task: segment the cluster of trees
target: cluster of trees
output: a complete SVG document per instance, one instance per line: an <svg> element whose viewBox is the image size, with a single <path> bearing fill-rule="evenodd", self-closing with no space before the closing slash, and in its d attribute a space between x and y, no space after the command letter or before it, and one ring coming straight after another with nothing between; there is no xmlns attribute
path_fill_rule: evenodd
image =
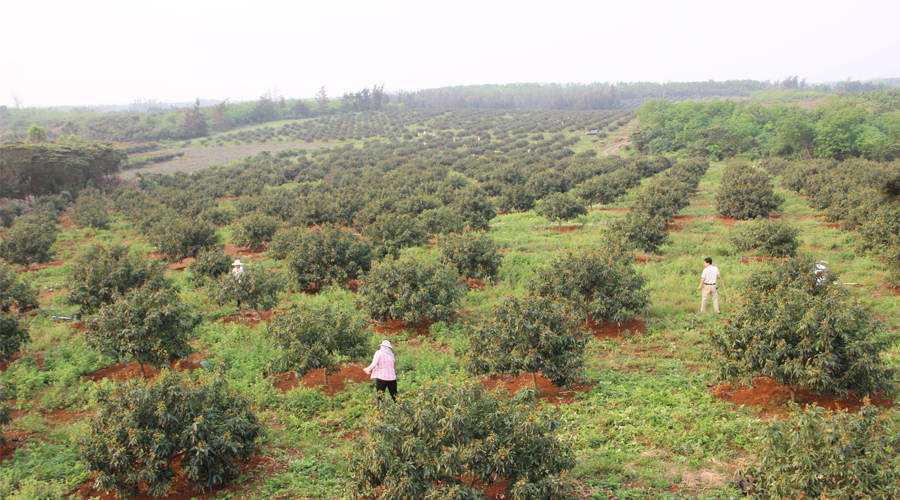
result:
<svg viewBox="0 0 900 500"><path fill-rule="evenodd" d="M65 191L76 193L90 182L95 186L102 186L108 177L118 172L122 161L126 158L125 154L108 143L82 142L70 142L62 143L42 142L38 143L4 142L0 147L4 151L0 163L0 182L3 186L3 198L21 198L59 193Z"/></svg>
<svg viewBox="0 0 900 500"><path fill-rule="evenodd" d="M736 156L752 157L771 156L790 158L819 158L842 159L860 157L876 160L889 160L900 156L900 110L883 113L868 110L857 97L834 97L812 110L778 104L769 106L741 101L686 102L675 104L660 100L648 102L637 112L642 126L631 136L637 151L653 154L679 153L721 159Z"/></svg>

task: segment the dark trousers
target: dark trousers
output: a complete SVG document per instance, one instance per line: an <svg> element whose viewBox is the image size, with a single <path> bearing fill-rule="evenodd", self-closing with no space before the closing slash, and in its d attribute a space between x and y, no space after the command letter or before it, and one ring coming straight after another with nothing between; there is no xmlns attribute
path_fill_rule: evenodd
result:
<svg viewBox="0 0 900 500"><path fill-rule="evenodd" d="M379 379L374 379L376 380L376 384L377 402L381 403L380 402L386 388L392 398L396 403L397 385L397 381L395 380L388 381Z"/></svg>

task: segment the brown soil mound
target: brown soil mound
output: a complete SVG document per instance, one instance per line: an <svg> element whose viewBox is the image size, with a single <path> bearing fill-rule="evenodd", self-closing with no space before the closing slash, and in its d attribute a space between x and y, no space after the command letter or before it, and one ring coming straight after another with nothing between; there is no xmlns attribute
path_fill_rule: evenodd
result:
<svg viewBox="0 0 900 500"><path fill-rule="evenodd" d="M464 278L464 282L466 286L469 290L484 290L486 285L484 280L482 279Z"/></svg>
<svg viewBox="0 0 900 500"><path fill-rule="evenodd" d="M792 397L789 387L777 383L769 377L755 377L752 382L752 387L736 386L726 383L709 388L716 397L738 405L761 408L760 415L766 417L788 413L788 403ZM855 397L842 398L836 395L817 395L805 390L799 390L796 395L796 402L803 405L816 404L822 407L833 410L847 410L851 412L857 412L863 405L863 399ZM892 408L893 400L877 393L870 398L872 404L884 408Z"/></svg>
<svg viewBox="0 0 900 500"><path fill-rule="evenodd" d="M682 231L684 228L684 226L680 224L676 223L668 223L665 230L667 231L676 232Z"/></svg>
<svg viewBox="0 0 900 500"><path fill-rule="evenodd" d="M328 384L326 385L324 380L323 369L317 369L307 373L302 379L297 379L294 372L288 372L280 374L274 376L275 381L273 385L282 392L286 392L297 387L301 384L305 387L318 389L328 396L333 396L338 392L343 391L347 380L352 380L357 383L368 383L371 381L370 376L363 371L363 367L359 365L347 365L340 368L338 372L329 374L328 379Z"/></svg>
<svg viewBox="0 0 900 500"><path fill-rule="evenodd" d="M275 311L264 311L260 314L258 314L254 311L241 311L236 315L229 315L223 318L222 320L224 324L238 323L253 327L257 325L262 321L269 322Z"/></svg>
<svg viewBox="0 0 900 500"><path fill-rule="evenodd" d="M572 403L574 400L574 396L578 393L586 393L591 387L586 384L576 384L568 388L559 388L549 380L544 378L540 372L537 376L537 384L540 393L538 399L555 405ZM523 388L533 388L534 384L533 379L531 374L522 374L515 377L507 377L503 375L494 375L482 377L482 382L489 391L498 388L502 388L512 394Z"/></svg>
<svg viewBox="0 0 900 500"><path fill-rule="evenodd" d="M900 289L891 287L886 285L884 285L884 288L888 290L897 296L900 296Z"/></svg>
<svg viewBox="0 0 900 500"><path fill-rule="evenodd" d="M719 215L713 216L704 216L682 215L675 215L673 217L677 224L678 223L686 224L698 220L713 220L721 222L727 227L733 226L737 221L733 219Z"/></svg>
<svg viewBox="0 0 900 500"><path fill-rule="evenodd" d="M0 361L0 372L6 371L11 363L19 359L25 358L29 358L34 359L36 367L39 371L43 369L45 359L43 355L38 354L34 354L24 355L18 353L13 355L11 360L5 361Z"/></svg>
<svg viewBox="0 0 900 500"><path fill-rule="evenodd" d="M639 319L634 318L623 324L619 325L615 323L607 323L597 324L590 318L584 326L599 340L622 338L624 331L630 331L633 333L646 333L646 323Z"/></svg>
<svg viewBox="0 0 900 500"><path fill-rule="evenodd" d="M11 431L2 433L6 443L0 445L0 465L2 465L5 460L11 458L16 449L24 447L28 439L31 435L29 433L21 431Z"/></svg>
<svg viewBox="0 0 900 500"><path fill-rule="evenodd" d="M348 290L354 293L358 293L360 284L359 280L351 280L347 282L346 287Z"/></svg>
<svg viewBox="0 0 900 500"><path fill-rule="evenodd" d="M173 462L172 466L175 476L168 494L164 498L168 500L206 500L215 498L222 492L234 492L242 485L222 485L214 487L212 491L206 490L201 493L193 491L194 486L181 474L181 458L176 458ZM114 494L99 491L92 488L93 480L85 481L70 497L97 500L119 500ZM254 456L241 464L240 473L243 474L260 469L262 465L270 463L271 459L264 457ZM138 495L129 498L133 500L154 500L158 498L148 495L146 486L140 486ZM259 479L256 476L253 480Z"/></svg>
<svg viewBox="0 0 900 500"><path fill-rule="evenodd" d="M127 364L123 363L110 366L81 377L81 381L99 381L104 379L108 379L116 381L122 381L137 377L151 378L156 376L160 371L146 364L142 372L139 362L131 362ZM202 367L201 362L206 359L205 355L201 353L194 353L188 356L187 360L182 359L174 362L169 367L175 370L187 370L192 371Z"/></svg>
<svg viewBox="0 0 900 500"><path fill-rule="evenodd" d="M189 257L179 262L170 264L170 269L174 271L180 272L185 270L188 266L190 264L194 262L195 258Z"/></svg>
<svg viewBox="0 0 900 500"><path fill-rule="evenodd" d="M635 262L639 264L643 264L651 262L661 262L665 259L661 256L649 256L643 255L645 256L639 256L635 257Z"/></svg>
<svg viewBox="0 0 900 500"><path fill-rule="evenodd" d="M68 259L57 259L52 261L38 264L30 264L26 267L20 268L16 271L21 272L36 271L49 268L60 267L70 260Z"/></svg>
<svg viewBox="0 0 900 500"><path fill-rule="evenodd" d="M840 223L827 223L826 222L825 227L835 229L840 229Z"/></svg>
<svg viewBox="0 0 900 500"><path fill-rule="evenodd" d="M424 320L413 326L406 324L402 319L389 319L383 322L373 321L373 330L377 333L387 335L397 333L405 330L418 336L428 337L432 322Z"/></svg>

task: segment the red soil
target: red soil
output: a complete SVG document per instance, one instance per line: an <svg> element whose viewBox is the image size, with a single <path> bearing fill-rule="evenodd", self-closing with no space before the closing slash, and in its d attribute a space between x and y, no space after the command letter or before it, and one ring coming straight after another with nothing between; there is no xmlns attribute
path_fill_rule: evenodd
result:
<svg viewBox="0 0 900 500"><path fill-rule="evenodd" d="M66 230L74 229L76 224L70 219L71 210L67 210L66 212L58 217L58 221L63 229Z"/></svg>
<svg viewBox="0 0 900 500"><path fill-rule="evenodd" d="M591 210L594 211L600 211L621 212L630 212L630 208L626 207L604 207L602 208L595 208Z"/></svg>
<svg viewBox="0 0 900 500"><path fill-rule="evenodd" d="M540 231L544 230L561 232L563 233L572 232L584 229L584 226L578 225L569 225L567 226L550 226L546 228L536 228L535 231Z"/></svg>
<svg viewBox="0 0 900 500"><path fill-rule="evenodd" d="M39 270L56 267L60 267L70 260L65 258L63 259L57 259L49 262L37 264L31 264L26 267L18 269L18 272L36 271Z"/></svg>
<svg viewBox="0 0 900 500"><path fill-rule="evenodd" d="M576 384L569 388L559 388L549 380L544 378L540 372L537 376L537 383L540 393L538 399L555 405L572 403L574 400L574 396L578 393L586 393L591 387L586 384ZM503 375L494 375L482 377L482 382L489 391L498 388L502 388L512 394L523 388L533 388L534 384L533 379L531 374L522 374L515 377L507 377Z"/></svg>
<svg viewBox="0 0 900 500"><path fill-rule="evenodd" d="M684 230L684 226L680 224L676 223L668 223L665 231L669 231L676 232Z"/></svg>
<svg viewBox="0 0 900 500"><path fill-rule="evenodd" d="M829 228L838 229L840 228L840 223L826 223L825 226Z"/></svg>
<svg viewBox="0 0 900 500"><path fill-rule="evenodd" d="M418 336L428 336L432 322L426 321L424 320L417 324L411 327L402 320L398 319L389 319L383 322L373 321L373 330L378 333L388 335L388 334L397 333L405 330Z"/></svg>
<svg viewBox="0 0 900 500"><path fill-rule="evenodd" d="M0 446L0 465L2 465L5 460L11 458L16 449L24 447L28 439L31 435L29 433L21 431L10 431L2 433L6 442Z"/></svg>
<svg viewBox="0 0 900 500"><path fill-rule="evenodd" d="M329 374L327 387L324 383L323 369L317 369L309 372L298 380L293 371L280 374L274 376L275 381L273 386L283 392L286 392L297 387L301 384L305 387L318 389L328 396L333 396L337 393L343 391L348 380L351 380L357 383L369 383L371 380L369 375L364 372L362 366L352 364L342 366L338 372Z"/></svg>
<svg viewBox="0 0 900 500"><path fill-rule="evenodd" d="M261 316L254 311L242 311L236 315L229 315L223 318L222 320L224 324L238 323L253 327L257 325L262 321L268 322L271 318L274 312L275 311L262 311Z"/></svg>
<svg viewBox="0 0 900 500"><path fill-rule="evenodd" d="M87 412L72 412L62 409L52 411L48 412L41 411L43 416L57 424L69 422L75 420L79 420L90 414Z"/></svg>
<svg viewBox="0 0 900 500"><path fill-rule="evenodd" d="M212 492L206 490L201 493L195 492L192 485L181 474L181 458L176 458L173 462L172 467L175 473L175 477L172 483L169 494L163 497L167 500L208 500L216 497L222 492L234 492L243 485L221 485L213 488ZM118 497L111 493L102 492L92 488L93 480L88 480L72 493L70 497L97 500L118 500ZM240 468L240 473L244 474L253 471L255 477L251 481L251 483L260 477L258 470L262 469L263 464L270 465L271 459L266 457L254 456L243 463ZM130 497L131 500L154 500L158 497L152 497L147 494L146 486L141 486L137 496Z"/></svg>
<svg viewBox="0 0 900 500"><path fill-rule="evenodd" d="M190 264L194 262L195 258L189 257L179 262L170 264L170 269L174 271L179 272L184 271L188 266Z"/></svg>
<svg viewBox="0 0 900 500"><path fill-rule="evenodd" d="M646 323L640 319L634 318L623 324L619 325L615 323L607 323L597 324L590 318L584 326L599 340L622 338L624 332L629 331L633 333L646 333Z"/></svg>
<svg viewBox="0 0 900 500"><path fill-rule="evenodd" d="M741 264L748 265L752 262L770 262L778 260L785 260L777 257L763 256L742 256L738 259Z"/></svg>
<svg viewBox="0 0 900 500"><path fill-rule="evenodd" d="M887 285L884 285L884 288L888 290L897 296L900 296L900 289L891 287Z"/></svg>
<svg viewBox="0 0 900 500"><path fill-rule="evenodd" d="M643 264L655 261L656 262L661 262L665 259L661 256L635 256L635 262L639 264Z"/></svg>
<svg viewBox="0 0 900 500"><path fill-rule="evenodd" d="M151 378L156 376L160 371L148 365L144 365L144 371L142 372L139 362L131 362L127 365L123 363L110 366L81 377L82 381L100 381L104 379L108 379L116 381L122 381L137 377ZM188 356L187 360L177 360L170 365L170 369L192 371L201 367L200 363L206 359L205 355L201 353L194 353Z"/></svg>
<svg viewBox="0 0 900 500"><path fill-rule="evenodd" d="M8 369L10 363L19 359L28 358L34 359L36 367L39 371L43 369L45 359L43 355L38 354L24 355L16 353L18 354L13 355L12 359L8 361L0 361L0 372L5 371Z"/></svg>
<svg viewBox="0 0 900 500"><path fill-rule="evenodd" d="M704 216L682 215L676 215L673 217L676 222L686 223L690 223L696 220L713 220L721 222L727 227L733 226L737 221L733 219L719 215L713 216Z"/></svg>
<svg viewBox="0 0 900 500"><path fill-rule="evenodd" d="M752 383L752 387L736 386L726 383L709 388L717 398L725 400L735 404L750 407L761 407L760 415L764 417L788 413L788 402L791 398L790 389L786 386L776 383L773 379L766 377L755 377ZM832 410L845 409L851 412L856 412L865 404L861 398L851 397L842 398L835 395L818 395L812 394L805 390L799 390L796 395L796 403L805 405L814 404ZM891 408L893 404L893 399L878 394L871 397L871 403L882 408Z"/></svg>
<svg viewBox="0 0 900 500"><path fill-rule="evenodd" d="M347 282L346 287L349 290L354 293L358 293L360 284L361 283L357 280L351 280Z"/></svg>
<svg viewBox="0 0 900 500"><path fill-rule="evenodd" d="M249 257L256 256L261 254L266 250L256 251L252 251L247 247L239 247L229 244L225 246L224 250L227 255L234 257Z"/></svg>
<svg viewBox="0 0 900 500"><path fill-rule="evenodd" d="M481 279L464 278L464 282L466 286L469 290L484 290L486 286L485 281Z"/></svg>

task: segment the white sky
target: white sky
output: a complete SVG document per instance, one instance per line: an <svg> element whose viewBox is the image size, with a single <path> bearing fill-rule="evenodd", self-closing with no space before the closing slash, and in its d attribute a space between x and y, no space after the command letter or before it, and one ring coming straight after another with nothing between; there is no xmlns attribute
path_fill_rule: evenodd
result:
<svg viewBox="0 0 900 500"><path fill-rule="evenodd" d="M331 96L384 82L390 91L464 84L525 82L680 81L743 79L777 80L789 75L807 76L810 82L900 76L900 0L735 1L645 0L509 2L456 0L432 1L256 1L5 0L0 6L0 104L12 105L14 92L26 106L130 103L138 98L178 102L199 98L249 100L276 86L286 97L312 97L323 83Z"/></svg>

